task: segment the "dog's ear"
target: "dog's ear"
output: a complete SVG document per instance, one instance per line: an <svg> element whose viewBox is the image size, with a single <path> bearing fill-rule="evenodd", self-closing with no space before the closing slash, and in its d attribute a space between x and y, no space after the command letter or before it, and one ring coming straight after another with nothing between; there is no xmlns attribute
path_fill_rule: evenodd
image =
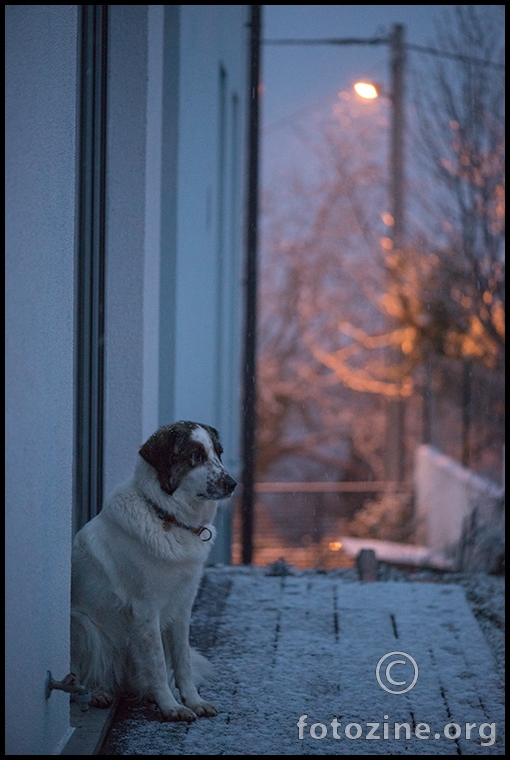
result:
<svg viewBox="0 0 510 760"><path fill-rule="evenodd" d="M203 424L202 427L206 429L210 436L216 453L220 458L223 452L223 448L220 442L219 433L215 428L207 424Z"/></svg>
<svg viewBox="0 0 510 760"><path fill-rule="evenodd" d="M175 436L171 426L164 426L156 431L142 446L139 450L140 456L156 470L159 482L162 489L171 496L176 489L178 484L172 476L173 462L175 454Z"/></svg>

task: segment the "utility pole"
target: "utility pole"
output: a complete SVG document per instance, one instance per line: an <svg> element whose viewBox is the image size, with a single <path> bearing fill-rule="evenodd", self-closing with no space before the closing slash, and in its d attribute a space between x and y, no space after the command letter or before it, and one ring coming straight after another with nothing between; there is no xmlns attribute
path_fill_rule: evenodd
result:
<svg viewBox="0 0 510 760"><path fill-rule="evenodd" d="M405 243L404 195L404 78L405 58L404 25L394 24L389 41L390 46L391 116L390 153L390 182L391 214L393 218L392 237L392 252L399 252L403 250ZM387 401L387 421L385 463L386 477L388 481L399 482L403 481L405 458L405 401L401 396Z"/></svg>

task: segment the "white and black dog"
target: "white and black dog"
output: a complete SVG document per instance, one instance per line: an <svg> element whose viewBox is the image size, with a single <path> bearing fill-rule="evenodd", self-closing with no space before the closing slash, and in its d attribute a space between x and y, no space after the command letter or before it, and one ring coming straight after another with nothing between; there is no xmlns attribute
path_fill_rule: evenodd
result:
<svg viewBox="0 0 510 760"><path fill-rule="evenodd" d="M237 484L221 464L222 449L217 431L212 427L188 421L181 421L161 428L140 448L134 477L107 502L102 511L78 532L73 543L72 578L71 670L92 693L92 705L109 706L115 693L124 691L151 698L157 703L165 720L191 721L198 717L217 715L217 708L201 699L196 688L209 663L189 646L189 629L192 606L215 533L213 522L217 507L215 502L230 495Z"/></svg>

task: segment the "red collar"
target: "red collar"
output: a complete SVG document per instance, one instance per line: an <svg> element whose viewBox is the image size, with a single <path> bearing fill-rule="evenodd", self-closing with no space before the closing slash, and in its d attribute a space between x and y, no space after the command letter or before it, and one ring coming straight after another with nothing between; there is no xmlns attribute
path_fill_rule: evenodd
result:
<svg viewBox="0 0 510 760"><path fill-rule="evenodd" d="M208 534L207 537L200 539L204 542L209 541L212 537L212 532L209 527L204 526L194 527L186 525L178 521L174 515L167 513L157 505L144 497L147 502L158 518L162 521L164 530L169 531L173 525L188 530L201 537L205 530Z"/></svg>

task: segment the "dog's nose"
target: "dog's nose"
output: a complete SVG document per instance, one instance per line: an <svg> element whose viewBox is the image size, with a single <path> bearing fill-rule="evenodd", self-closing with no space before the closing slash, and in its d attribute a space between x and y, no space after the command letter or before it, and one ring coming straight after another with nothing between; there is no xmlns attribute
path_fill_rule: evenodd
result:
<svg viewBox="0 0 510 760"><path fill-rule="evenodd" d="M226 474L223 478L222 480L222 484L227 494L231 494L235 488L237 484L236 482L230 475Z"/></svg>

